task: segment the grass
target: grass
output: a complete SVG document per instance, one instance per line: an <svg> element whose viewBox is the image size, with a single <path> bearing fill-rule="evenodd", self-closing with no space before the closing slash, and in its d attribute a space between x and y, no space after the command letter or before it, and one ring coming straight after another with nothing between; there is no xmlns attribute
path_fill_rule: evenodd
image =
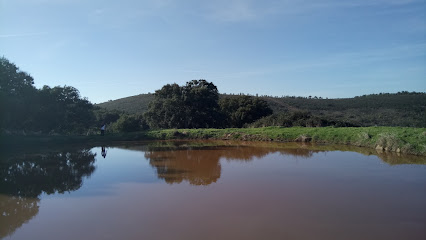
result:
<svg viewBox="0 0 426 240"><path fill-rule="evenodd" d="M402 153L426 156L426 128L390 127L371 127L349 128L335 128L331 127L315 128L294 127L290 128L272 127L264 128L239 128L217 129L175 129L153 130L140 132L108 134L104 136L95 135L85 136L2 136L0 142L2 146L22 146L38 144L57 143L65 144L82 143L102 143L122 141L161 140L184 139L217 139L232 140L255 141L278 141L283 142L306 141L321 143L344 144L372 148L379 151L398 152Z"/></svg>

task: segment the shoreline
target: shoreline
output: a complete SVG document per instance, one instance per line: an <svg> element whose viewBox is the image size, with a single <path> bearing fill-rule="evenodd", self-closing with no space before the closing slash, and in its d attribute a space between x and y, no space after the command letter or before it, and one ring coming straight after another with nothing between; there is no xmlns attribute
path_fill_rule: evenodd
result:
<svg viewBox="0 0 426 240"><path fill-rule="evenodd" d="M125 133L106 133L105 136L95 135L83 136L85 135L29 135L25 136L17 135L1 135L0 140L1 148L22 148L30 146L36 147L48 144L79 144L84 143L99 144L111 142L130 141L171 140L228 140L251 141L276 142L303 142L351 145L361 147L366 147L381 152L392 152L422 156L426 156L426 128L392 127L349 127L339 128L327 127L317 128L295 127L288 128L276 127L267 127L263 128L238 128L216 129L167 129Z"/></svg>

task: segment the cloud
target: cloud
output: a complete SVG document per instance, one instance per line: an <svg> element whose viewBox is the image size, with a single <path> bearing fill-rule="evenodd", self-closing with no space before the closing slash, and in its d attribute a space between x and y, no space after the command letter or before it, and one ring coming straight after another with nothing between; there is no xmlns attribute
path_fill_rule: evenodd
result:
<svg viewBox="0 0 426 240"><path fill-rule="evenodd" d="M211 12L208 15L209 18L225 22L236 22L250 20L258 17L260 9L254 7L251 1L237 0L228 0L222 1L214 1L207 6L207 10Z"/></svg>
<svg viewBox="0 0 426 240"><path fill-rule="evenodd" d="M245 22L264 18L270 16L279 15L281 16L303 14L315 12L323 12L327 10L332 10L348 8L371 7L399 7L412 4L423 3L422 0L348 0L344 1L338 0L325 0L321 1L315 0L274 0L270 1L256 0L216 0L218 1L213 1L205 6L201 6L208 12L205 15L210 19L222 22Z"/></svg>
<svg viewBox="0 0 426 240"><path fill-rule="evenodd" d="M171 7L177 2L169 0L146 0L144 1L121 1L103 5L99 8L92 9L88 14L88 22L92 24L101 25L108 27L117 28L133 24L139 22L144 19L151 17L159 17L161 18L168 13L167 11L171 9L176 11L176 8Z"/></svg>
<svg viewBox="0 0 426 240"><path fill-rule="evenodd" d="M31 33L15 34L0 34L0 38L12 38L27 37L40 36L49 34L46 32L38 32L36 33Z"/></svg>

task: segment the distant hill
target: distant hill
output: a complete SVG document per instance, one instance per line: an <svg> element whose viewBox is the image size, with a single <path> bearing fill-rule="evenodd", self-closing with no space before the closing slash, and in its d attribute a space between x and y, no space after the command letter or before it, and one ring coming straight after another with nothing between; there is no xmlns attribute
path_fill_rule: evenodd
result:
<svg viewBox="0 0 426 240"><path fill-rule="evenodd" d="M426 93L406 92L390 93L366 95L352 98L330 99L295 97L288 96L284 97L261 96L260 98L266 100L275 113L301 111L307 111L325 118L335 120L350 122L360 126L398 126L421 127L426 127ZM117 110L133 114L146 112L149 102L154 99L154 94L140 94L140 95L123 98L98 104L96 105L109 110ZM231 97L236 95L221 95L221 97Z"/></svg>
<svg viewBox="0 0 426 240"><path fill-rule="evenodd" d="M141 94L139 95L122 98L115 100L111 100L107 102L97 104L95 105L108 110L116 110L132 114L145 113L143 112L147 111L149 102L154 99L154 94Z"/></svg>

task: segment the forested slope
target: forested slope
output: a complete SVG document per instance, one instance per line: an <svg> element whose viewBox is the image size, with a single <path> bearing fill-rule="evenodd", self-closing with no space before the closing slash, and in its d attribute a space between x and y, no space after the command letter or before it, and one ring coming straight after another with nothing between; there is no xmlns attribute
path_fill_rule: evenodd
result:
<svg viewBox="0 0 426 240"><path fill-rule="evenodd" d="M426 93L406 92L401 92L397 93L390 93L366 95L352 98L333 99L294 97L279 97L261 96L260 98L266 100L275 113L285 113L301 111L308 112L326 119L349 122L361 126L395 126L418 127L426 127ZM144 113L148 108L148 104L154 98L154 94L143 94L135 96L128 97L99 104L97 106L111 110L118 110L130 113ZM227 97L231 97L234 95L221 95L221 98Z"/></svg>

